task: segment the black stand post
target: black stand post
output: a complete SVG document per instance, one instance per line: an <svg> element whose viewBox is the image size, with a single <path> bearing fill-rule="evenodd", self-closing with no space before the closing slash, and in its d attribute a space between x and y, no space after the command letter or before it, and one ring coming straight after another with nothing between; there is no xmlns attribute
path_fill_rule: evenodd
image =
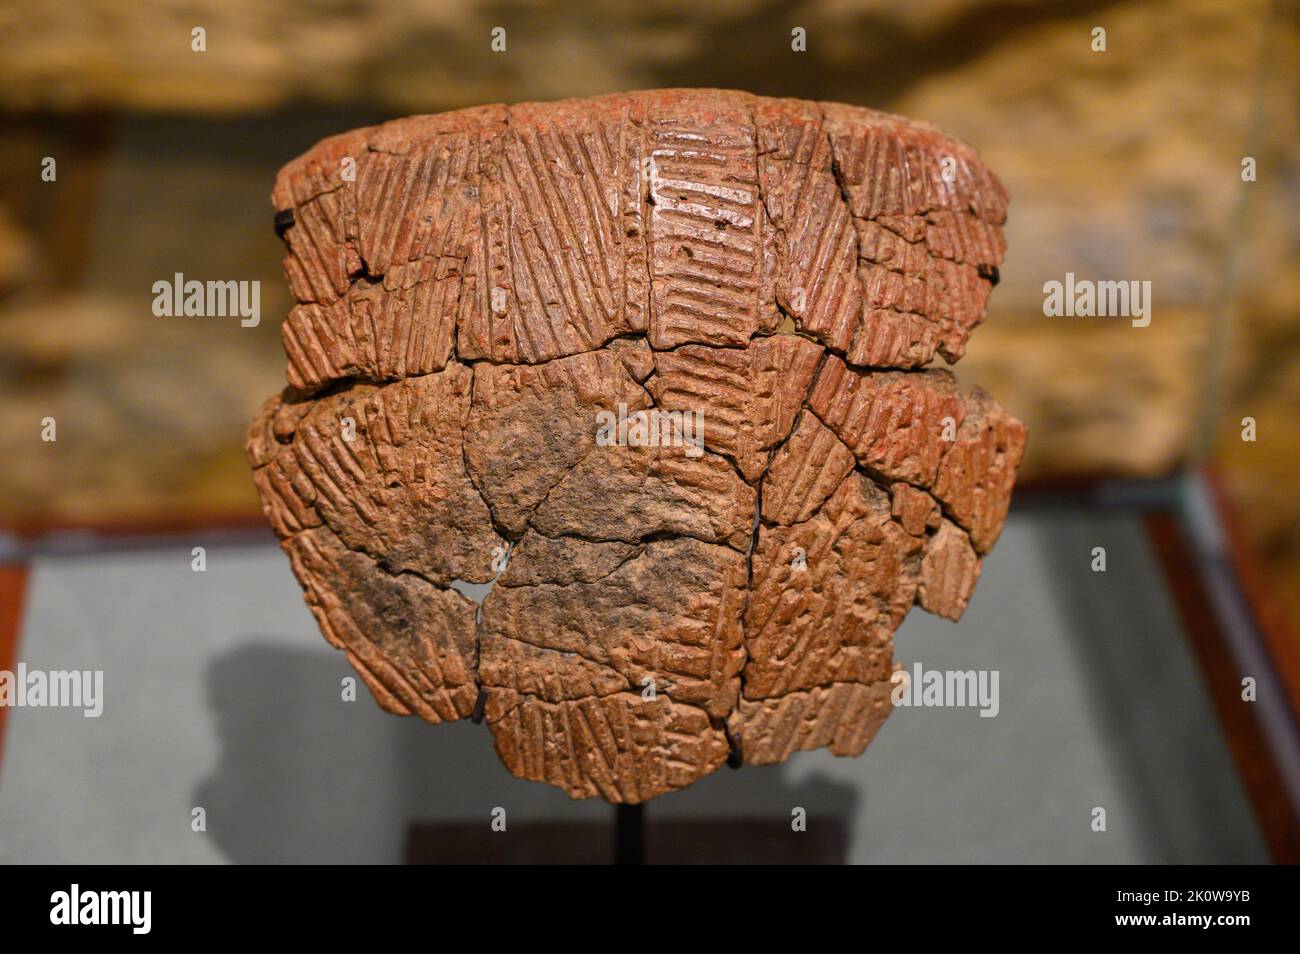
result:
<svg viewBox="0 0 1300 954"><path fill-rule="evenodd" d="M614 864L619 865L644 865L645 826L643 804L617 804L615 808L615 851Z"/></svg>

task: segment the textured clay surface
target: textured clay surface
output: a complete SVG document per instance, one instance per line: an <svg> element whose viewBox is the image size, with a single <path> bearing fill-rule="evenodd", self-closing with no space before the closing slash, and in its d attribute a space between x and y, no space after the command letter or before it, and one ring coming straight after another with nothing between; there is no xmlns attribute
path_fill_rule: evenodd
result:
<svg viewBox="0 0 1300 954"><path fill-rule="evenodd" d="M1026 430L983 392L962 394L948 371L923 369L936 356L958 360L997 279L1008 194L970 148L926 126L872 110L709 90L668 90L546 104L498 105L402 120L328 139L281 171L273 195L295 306L283 326L289 388L263 405L246 443L261 499L326 638L347 655L384 709L433 721L485 719L508 770L580 796L635 803L688 785L724 763L777 764L803 748L859 755L890 711L893 634L912 605L957 620L1003 524ZM698 442L602 430L602 416L638 417L703 422ZM457 586L492 582L480 606Z"/></svg>

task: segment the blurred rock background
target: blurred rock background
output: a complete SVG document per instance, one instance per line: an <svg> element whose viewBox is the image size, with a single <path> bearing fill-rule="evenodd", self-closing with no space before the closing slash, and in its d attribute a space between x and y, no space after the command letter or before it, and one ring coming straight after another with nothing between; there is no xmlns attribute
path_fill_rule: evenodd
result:
<svg viewBox="0 0 1300 954"><path fill-rule="evenodd" d="M124 4L115 0L69 0L36 14L16 3L0 8L0 426L0 524L79 523L209 514L223 518L257 514L241 446L243 428L259 402L283 383L278 325L288 306L268 196L277 167L326 135L393 117L497 101L540 100L660 86L715 86L868 105L926 120L975 145L1012 191L1008 257L987 319L957 372L984 385L1031 427L1024 477L1159 476L1213 457L1295 617L1300 617L1300 426L1300 266L1297 254L1297 72L1300 26L1295 3L1256 1L834 0L823 2L639 0L635 3L324 0L303 4L202 0ZM1072 271L1080 278L1152 281L1152 325L1042 316L1042 284ZM182 271L187 278L262 281L262 324L243 329L236 319L165 319L152 315L152 284ZM56 418L58 442L40 441L42 418ZM807 52L791 51L792 28L807 30ZM492 28L506 28L506 52L490 50ZM1241 440L1241 419L1256 419L1258 440ZM1257 182L1241 181L1245 156L1256 159ZM44 157L56 159L57 180L41 181ZM206 52L191 50L193 28L206 30ZM1106 29L1106 52L1092 50L1094 27Z"/></svg>

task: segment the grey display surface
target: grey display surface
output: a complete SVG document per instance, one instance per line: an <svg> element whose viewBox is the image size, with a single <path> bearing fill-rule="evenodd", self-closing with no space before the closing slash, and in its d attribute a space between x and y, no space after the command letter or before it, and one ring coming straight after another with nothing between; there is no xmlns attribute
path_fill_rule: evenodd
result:
<svg viewBox="0 0 1300 954"><path fill-rule="evenodd" d="M205 573L190 569L195 537L157 550L40 559L33 568L17 657L33 669L103 669L105 704L99 719L68 709L13 709L8 715L0 783L0 862L399 862L412 820L490 822L493 808L505 807L508 819L610 819L612 809L598 801L575 802L551 787L513 779L493 754L488 728L466 722L436 727L382 713L362 686L355 702L343 701L341 685L353 671L320 637L284 556L273 545L209 547ZM977 708L899 708L861 758L840 760L823 751L798 754L785 765L717 772L689 789L648 803L651 816L789 818L795 808L847 818L852 862L1264 862L1267 855L1213 711L1136 517L1077 512L1014 512L959 625L914 609L895 638L895 657L911 668L999 671L999 714L982 719ZM1094 546L1107 548L1107 572L1089 569ZM190 828L195 807L206 812L206 832ZM1097 807L1106 809L1106 831L1092 830Z"/></svg>

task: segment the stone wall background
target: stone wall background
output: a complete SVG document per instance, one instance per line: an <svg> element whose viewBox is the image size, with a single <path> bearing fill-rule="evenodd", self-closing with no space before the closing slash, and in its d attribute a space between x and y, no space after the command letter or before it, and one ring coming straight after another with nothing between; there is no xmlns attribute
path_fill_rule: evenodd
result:
<svg viewBox="0 0 1300 954"><path fill-rule="evenodd" d="M288 308L268 196L275 169L322 137L368 122L495 101L539 100L669 85L716 86L869 105L928 120L975 145L1012 190L1008 258L987 319L956 371L988 388L1031 427L1024 476L1163 475L1211 456L1222 471L1293 613L1300 617L1300 427L1300 281L1296 99L1300 22L1295 3L1260 0L1154 0L1147 2L980 0L786 2L649 0L627 3L327 0L295 5L226 0L130 4L106 0L70 0L35 15L13 3L0 10L0 158L0 522L137 520L185 514L254 515L257 507L239 443L258 401L280 385L279 323ZM1151 280L1155 310L1150 328L1112 321L1044 318L1041 285L1070 271L1082 278ZM153 317L151 284L180 271L188 278L261 280L262 323ZM40 420L56 418L58 442L40 441ZM1241 158L1256 157L1258 181L1242 183ZM807 29L807 52L790 51L790 30ZM1241 418L1257 419L1258 441L1240 440ZM57 159L57 181L40 181L43 157ZM207 52L191 51L193 27L206 29ZM506 28L506 52L489 49L495 26ZM1107 51L1091 50L1091 30L1107 29Z"/></svg>

